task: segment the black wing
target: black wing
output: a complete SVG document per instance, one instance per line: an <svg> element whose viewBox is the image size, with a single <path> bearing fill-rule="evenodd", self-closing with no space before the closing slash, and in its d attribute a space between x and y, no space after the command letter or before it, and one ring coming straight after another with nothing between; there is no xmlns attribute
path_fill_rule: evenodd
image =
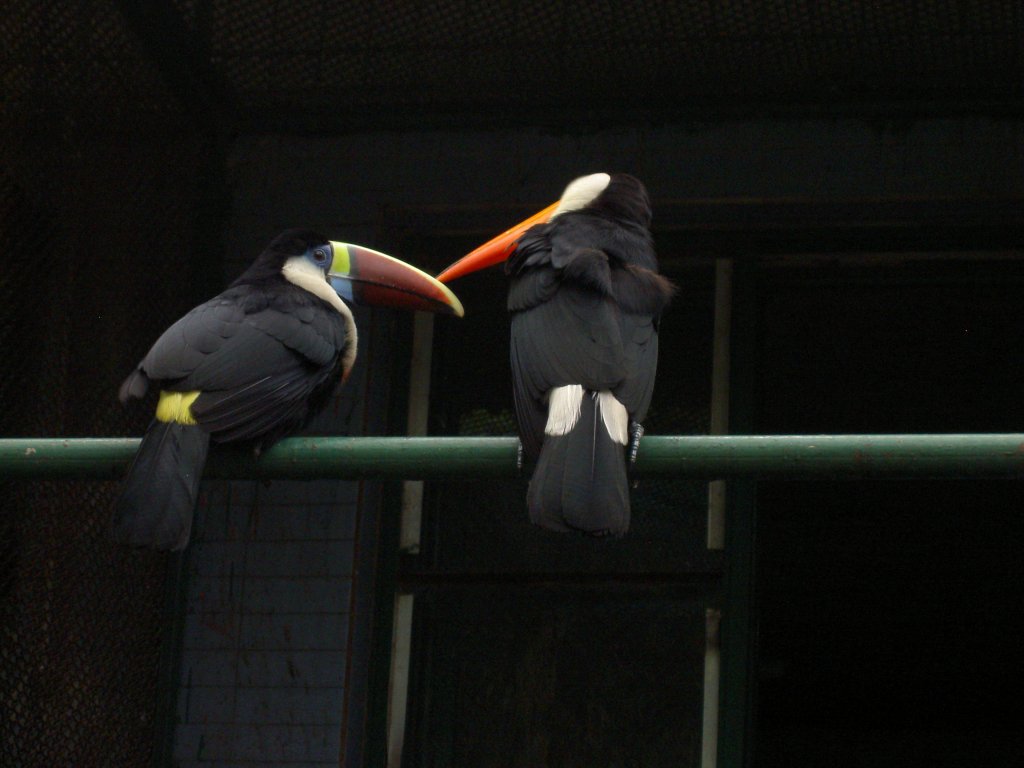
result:
<svg viewBox="0 0 1024 768"><path fill-rule="evenodd" d="M673 284L652 269L633 265L626 265L612 272L613 294L620 313L619 317L627 374L613 391L619 401L625 405L632 419L642 422L645 417L652 397L658 357L658 328L660 317L677 289Z"/></svg>
<svg viewBox="0 0 1024 768"><path fill-rule="evenodd" d="M657 301L641 300L652 287L659 288L664 279L645 267L624 264L620 246L630 247L628 240L612 239L577 226L556 227L554 223L532 228L520 242L506 269L513 274L508 306L512 313L511 352L516 413L524 449L530 456L539 453L547 413L546 394L554 387L577 383L591 390L611 389L634 419L642 419L649 406L657 363L657 318L671 291ZM597 242L608 250L593 248L587 242Z"/></svg>
<svg viewBox="0 0 1024 768"><path fill-rule="evenodd" d="M199 423L221 441L247 439L298 426L305 420L312 395L330 386L346 344L344 319L335 311L299 289L268 295L248 285L232 289L191 311L164 332L138 367L148 378L159 381L164 389L202 392L190 409Z"/></svg>

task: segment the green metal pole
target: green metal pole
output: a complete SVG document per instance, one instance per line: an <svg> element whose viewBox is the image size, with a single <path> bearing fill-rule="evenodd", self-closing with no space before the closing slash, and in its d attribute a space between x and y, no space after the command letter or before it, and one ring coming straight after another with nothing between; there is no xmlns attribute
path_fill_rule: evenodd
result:
<svg viewBox="0 0 1024 768"><path fill-rule="evenodd" d="M717 756L714 765L718 768L748 768L752 763L755 736L757 648L756 580L757 486L756 476L729 477L725 485L724 568L720 599L721 618L718 629L720 656ZM750 435L754 431L758 362L760 344L758 318L760 314L762 273L758 263L737 264L733 270L729 367L729 429L734 433ZM806 443L792 448L815 457L821 452L816 443ZM746 441L757 451L762 449L762 444L747 437Z"/></svg>
<svg viewBox="0 0 1024 768"><path fill-rule="evenodd" d="M885 477L1024 478L1024 433L1007 434L700 436L650 436L642 439L637 466L639 473L707 477L840 478ZM350 479L368 477L399 479L474 478L513 476L516 472L517 441L510 437L302 437L284 439L257 458L250 451L218 446L211 451L206 473L207 477L232 478L250 477L303 479L322 478ZM0 440L0 479L50 479L73 478L112 479L122 476L138 447L139 438L30 438Z"/></svg>

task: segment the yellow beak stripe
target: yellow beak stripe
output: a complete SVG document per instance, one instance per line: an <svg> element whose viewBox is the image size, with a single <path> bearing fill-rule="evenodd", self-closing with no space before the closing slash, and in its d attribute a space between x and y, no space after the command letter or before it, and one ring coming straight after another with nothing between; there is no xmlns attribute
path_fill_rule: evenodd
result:
<svg viewBox="0 0 1024 768"><path fill-rule="evenodd" d="M335 274L342 275L346 275L350 273L351 269L351 262L348 244L335 241L330 241L333 253L332 265L330 271Z"/></svg>
<svg viewBox="0 0 1024 768"><path fill-rule="evenodd" d="M201 393L200 391L181 392L161 391L156 410L156 419L162 422L171 422L186 425L193 425L197 423L190 411L191 406Z"/></svg>

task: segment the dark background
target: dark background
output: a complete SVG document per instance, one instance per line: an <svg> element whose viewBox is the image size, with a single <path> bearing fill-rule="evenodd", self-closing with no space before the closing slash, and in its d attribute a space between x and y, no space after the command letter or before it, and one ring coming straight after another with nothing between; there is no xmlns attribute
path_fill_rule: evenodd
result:
<svg viewBox="0 0 1024 768"><path fill-rule="evenodd" d="M148 414L116 405L116 386L164 326L223 286L280 228L308 225L435 269L554 198L571 177L598 170L634 172L648 184L655 206L655 236L667 271L685 287L666 320L651 432L699 433L707 429L713 259L727 257L755 265L742 308L750 432L1020 431L1018 305L1024 193L1024 10L1011 1L858 3L801 0L656 2L231 2L224 0L7 2L0 22L0 435L75 436L140 434ZM500 712L526 724L500 746L522 760L570 765L582 754L616 765L696 764L704 607L720 605L725 560L703 552L703 485L675 480L638 488L635 535L609 547L544 536L525 525L519 485L438 487L429 491L423 556L400 563L392 583L377 559L388 548L387 497L378 486L210 484L188 559L116 550L104 538L115 482L2 483L0 491L0 763L24 766L78 764L358 765L382 746L379 640L393 588L418 590L409 742L424 765L459 764L459 748L480 763ZM960 481L760 484L756 494L755 662L745 673L755 694L747 756L755 765L1005 764L1022 753L1010 719L1021 676L1018 484ZM458 287L471 313L463 324L437 324L432 430L440 434L508 432L502 280L498 274ZM314 431L357 434L401 431L409 319L364 312L359 374ZM565 669L566 688L541 683L553 668ZM235 627L229 643L210 628Z"/></svg>
<svg viewBox="0 0 1024 768"><path fill-rule="evenodd" d="M1017 547L1024 537L1019 483L939 480L937 481L762 483L758 493L760 655L758 765L1004 764L1018 760L1024 749L1014 704L1024 673L1020 644L1024 571ZM1024 284L1024 263L1000 262L894 264L869 269L850 263L824 268L776 268L766 276L758 424L768 433L999 432L1020 430L1017 396L1024 374L1016 355L1022 331L1013 314Z"/></svg>

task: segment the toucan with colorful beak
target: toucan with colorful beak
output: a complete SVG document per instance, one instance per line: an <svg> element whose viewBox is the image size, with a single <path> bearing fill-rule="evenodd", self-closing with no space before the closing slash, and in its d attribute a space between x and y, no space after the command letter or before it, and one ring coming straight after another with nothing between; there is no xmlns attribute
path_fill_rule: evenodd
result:
<svg viewBox="0 0 1024 768"><path fill-rule="evenodd" d="M113 538L127 544L179 551L187 545L201 477L211 440L220 443L249 443L259 452L304 425L321 409L336 386L348 378L357 355L357 328L346 300L361 304L464 315L460 301L447 287L425 273L391 256L360 246L333 241L311 231L288 230L273 240L252 265L221 294L190 311L164 332L119 389L122 403L145 396L152 383L160 389L155 416L128 471L112 520Z"/></svg>
<svg viewBox="0 0 1024 768"><path fill-rule="evenodd" d="M537 460L526 497L531 521L547 529L619 537L629 529L630 511L627 454L634 459L651 398L657 365L659 319L676 289L659 271L649 228L652 214L646 187L631 175L598 173L572 180L559 201L473 251L437 276L442 283L502 261L511 279L507 303L512 317L510 353L516 416L524 454Z"/></svg>

